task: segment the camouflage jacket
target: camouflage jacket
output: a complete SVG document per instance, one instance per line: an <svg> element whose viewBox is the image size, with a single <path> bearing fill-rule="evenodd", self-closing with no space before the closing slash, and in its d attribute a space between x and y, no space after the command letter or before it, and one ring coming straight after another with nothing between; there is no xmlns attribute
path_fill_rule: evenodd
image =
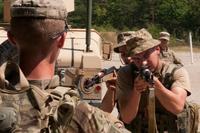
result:
<svg viewBox="0 0 200 133"><path fill-rule="evenodd" d="M76 133L78 132L83 133L91 133L98 132L107 133L111 132L120 133L128 133L129 131L124 128L123 123L111 115L91 106L86 103L79 100L79 96L76 90L67 87L59 86L59 79L57 75L53 79L40 81L35 80L27 81L23 74L19 68L15 63L6 63L0 67L0 94L1 98L0 111L0 116L5 116L1 118L0 125L1 127L0 132L26 132L30 133L37 132L51 132L55 133L56 132L61 133L65 132ZM13 78L13 73L15 73L15 77Z"/></svg>

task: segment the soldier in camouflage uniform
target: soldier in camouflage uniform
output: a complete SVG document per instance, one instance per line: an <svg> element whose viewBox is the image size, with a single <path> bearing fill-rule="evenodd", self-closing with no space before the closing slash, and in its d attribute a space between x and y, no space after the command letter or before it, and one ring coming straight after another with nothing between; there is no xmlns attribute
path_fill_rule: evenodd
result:
<svg viewBox="0 0 200 133"><path fill-rule="evenodd" d="M145 29L143 28L137 31L128 31L120 33L117 37L117 42L118 44L113 48L114 52L120 54L120 57L122 64L128 65L130 62L130 57L129 59L128 54L126 46L126 41L133 37L146 39L148 38L152 38L152 35ZM106 85L108 89L102 101L101 108L103 110L111 113L114 107L117 100L116 95L116 81L117 75L114 75L113 79L107 81L106 84ZM137 67L133 65L133 63L131 64L134 69L137 70Z"/></svg>
<svg viewBox="0 0 200 133"><path fill-rule="evenodd" d="M106 84L107 88L108 88L104 97L101 104L101 108L102 110L110 113L112 112L114 107L115 107L116 99L116 76L114 72L113 77L113 79L106 81ZM118 35L117 38L117 42L118 44L114 47L113 51L116 53L120 54L120 59L123 65L124 63L125 65L129 63L129 61L126 55L126 45L125 41L129 38L134 34L135 34L135 31L126 31L128 32L123 32Z"/></svg>
<svg viewBox="0 0 200 133"><path fill-rule="evenodd" d="M123 127L123 123L110 115L111 114L106 113L79 100L79 96L76 90L68 87L60 86L59 77L54 75L55 63L60 50L64 44L67 28L66 22L67 10L63 0L16 0L11 7L11 22L10 31L8 31L8 35L9 41L16 45L19 50L20 59L19 66L15 63L11 62L7 62L2 65L0 69L0 95L2 99L2 103L0 105L0 132L12 132L41 133L60 132L58 133L66 132L73 133L77 132L84 133L95 133L99 132L108 133L129 132Z"/></svg>
<svg viewBox="0 0 200 133"><path fill-rule="evenodd" d="M150 105L148 105L149 87L153 85L155 89L155 111L157 128L155 130L161 133L166 132L172 133L183 132L187 133L187 128L188 121L181 119L184 121L180 121L179 116L185 111L184 106L186 102L186 97L190 95L190 86L189 77L186 69L178 65L174 64L161 60L159 56L160 52L160 46L159 48L160 41L153 39L140 39L134 37L126 41L126 46L133 63L136 65L139 70L136 74L134 68L131 64L123 67L118 71L117 84L117 92L116 92L118 100L120 116L121 120L125 123L126 128L133 132L140 133L144 133L148 132L148 121L151 114L149 114L148 109ZM151 78L150 82L145 80L141 74L142 67L144 63L153 75ZM155 84L149 84L153 82Z"/></svg>
<svg viewBox="0 0 200 133"><path fill-rule="evenodd" d="M167 32L160 32L160 36L159 40L161 41L160 47L161 51L160 58L163 60L171 62L171 63L183 65L181 62L181 61L175 54L173 50L169 49L168 44L169 46L170 34Z"/></svg>

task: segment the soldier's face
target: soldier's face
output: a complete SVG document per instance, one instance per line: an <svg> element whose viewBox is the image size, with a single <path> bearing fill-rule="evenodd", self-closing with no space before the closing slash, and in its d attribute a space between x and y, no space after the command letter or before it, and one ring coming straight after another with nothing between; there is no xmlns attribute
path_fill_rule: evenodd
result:
<svg viewBox="0 0 200 133"><path fill-rule="evenodd" d="M160 39L161 43L161 48L162 46L165 47L168 45L169 41L165 39Z"/></svg>
<svg viewBox="0 0 200 133"><path fill-rule="evenodd" d="M152 48L143 52L140 53L133 56L132 59L135 65L139 68L141 68L143 64L144 61L147 61L147 65L151 71L153 71L157 68L159 61L159 57L160 49L159 47L156 47Z"/></svg>
<svg viewBox="0 0 200 133"><path fill-rule="evenodd" d="M126 54L127 50L125 45L119 48L120 56L122 60L123 64L128 64L129 62L129 61Z"/></svg>

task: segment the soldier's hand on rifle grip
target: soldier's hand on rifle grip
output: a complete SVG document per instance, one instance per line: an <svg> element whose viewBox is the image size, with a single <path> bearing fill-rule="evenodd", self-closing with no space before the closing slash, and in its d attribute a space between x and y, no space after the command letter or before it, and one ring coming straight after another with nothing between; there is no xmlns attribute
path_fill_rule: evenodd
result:
<svg viewBox="0 0 200 133"><path fill-rule="evenodd" d="M140 93L146 91L144 90L148 89L149 84L150 83L146 82L140 75L138 76L137 77L134 81L134 89L138 92Z"/></svg>
<svg viewBox="0 0 200 133"><path fill-rule="evenodd" d="M106 84L107 88L113 91L116 91L116 82L117 76L116 72L113 72L113 78L106 81Z"/></svg>

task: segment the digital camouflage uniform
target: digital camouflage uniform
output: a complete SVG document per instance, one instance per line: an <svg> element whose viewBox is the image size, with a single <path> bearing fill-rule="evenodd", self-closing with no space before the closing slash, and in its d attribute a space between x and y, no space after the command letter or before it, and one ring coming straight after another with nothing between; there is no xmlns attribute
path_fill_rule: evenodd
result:
<svg viewBox="0 0 200 133"><path fill-rule="evenodd" d="M187 92L189 96L190 94L190 84L188 74L185 68L182 67L178 65L169 63L170 62L162 62L162 64L158 67L154 73L154 76L158 77L158 78L163 85L168 89L172 87L179 87L185 89ZM173 133L182 132L187 133L187 129L186 129L189 122L187 118L188 118L188 114L187 113L185 109L184 111L177 116L171 113L164 108L158 100L156 97L155 108L157 130L161 133L165 132L163 131L168 131L169 133ZM134 80L138 75L138 73L135 73L136 68L134 68L132 64L123 67L118 71L117 84L117 95L119 102L119 106L120 108L120 103L125 99L129 102L132 92L131 94L134 84ZM140 103L138 111L136 118L134 118L130 124L125 124L125 127L131 131L131 132L142 133L147 133L148 131L148 112L147 107L149 91L148 89L142 93L140 100ZM138 54L139 53L155 46L159 45L159 42L151 39L146 41L146 40L137 43L136 47L129 45L128 44L129 43L134 43L134 37L133 39L128 41L127 43L127 47L128 51L130 51L130 55ZM181 114L183 113L184 115ZM180 116L181 118L178 117Z"/></svg>
<svg viewBox="0 0 200 133"><path fill-rule="evenodd" d="M0 132L33 133L37 132L44 133L65 133L63 132L76 133L78 132L83 133L96 133L100 132L105 133L128 133L129 131L124 128L123 123L114 117L109 114L104 112L97 108L91 106L84 102L79 99L79 95L77 89L73 89L69 87L60 86L60 81L58 76L54 76L54 79L40 80L29 80L28 82L17 64L12 62L5 62L0 68L0 95L1 99L0 110ZM11 17L20 17L43 18L60 19L65 20L67 15L67 10L64 4L63 0L18 0L12 5L11 12Z"/></svg>

